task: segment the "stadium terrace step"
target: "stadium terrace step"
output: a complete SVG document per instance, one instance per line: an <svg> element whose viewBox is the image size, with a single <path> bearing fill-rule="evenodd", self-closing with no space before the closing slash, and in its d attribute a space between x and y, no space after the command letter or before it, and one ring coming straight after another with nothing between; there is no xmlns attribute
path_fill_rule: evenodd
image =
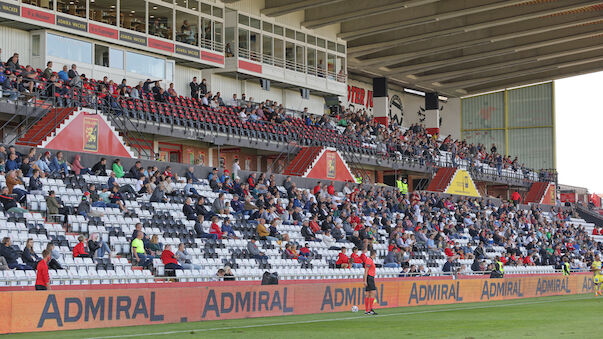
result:
<svg viewBox="0 0 603 339"><path fill-rule="evenodd" d="M288 165L285 169L284 172L285 175L303 176L316 158L322 151L323 147L304 147Z"/></svg>
<svg viewBox="0 0 603 339"><path fill-rule="evenodd" d="M525 199L525 203L541 203L542 200L549 186L549 182L536 182L531 185L531 186L527 194Z"/></svg>
<svg viewBox="0 0 603 339"><path fill-rule="evenodd" d="M17 145L32 146L40 146L48 136L55 132L62 123L76 111L76 108L53 108L41 119L24 134L16 143Z"/></svg>
<svg viewBox="0 0 603 339"><path fill-rule="evenodd" d="M431 180L428 186L427 191L436 192L445 192L449 185L457 170L457 168L451 167L442 167L444 168L439 168L435 176Z"/></svg>

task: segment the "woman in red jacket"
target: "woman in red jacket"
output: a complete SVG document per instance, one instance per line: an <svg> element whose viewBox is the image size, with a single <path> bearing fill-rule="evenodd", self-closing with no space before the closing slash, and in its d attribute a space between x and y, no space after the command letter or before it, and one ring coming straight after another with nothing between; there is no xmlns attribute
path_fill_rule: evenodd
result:
<svg viewBox="0 0 603 339"><path fill-rule="evenodd" d="M76 258L78 257L83 258L92 258L92 255L88 253L87 252L85 248L85 243L84 245L85 237L81 234L78 238L79 243L73 248L73 257Z"/></svg>
<svg viewBox="0 0 603 339"><path fill-rule="evenodd" d="M221 230L221 229L217 222L218 222L219 218L217 216L213 216L212 218L212 222L210 230L210 234L216 234L218 239L222 239L223 233Z"/></svg>

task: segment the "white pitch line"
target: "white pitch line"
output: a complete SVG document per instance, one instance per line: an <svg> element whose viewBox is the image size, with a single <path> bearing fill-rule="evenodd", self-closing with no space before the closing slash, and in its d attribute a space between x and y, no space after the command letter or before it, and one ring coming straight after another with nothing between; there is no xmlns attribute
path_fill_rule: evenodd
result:
<svg viewBox="0 0 603 339"><path fill-rule="evenodd" d="M363 315L361 316L345 317L337 318L321 319L301 321L296 321L272 323L247 325L228 327L207 328L182 330L159 332L109 336L91 337L85 339L107 339L131 337L177 334L179 333L216 331L265 327L288 325L317 323L347 320L353 320L363 318L368 318L368 316ZM442 309L407 312L403 312L383 314L374 316L370 316L371 318L378 317L385 317L411 315L419 314L443 312L468 310L493 308L498 307L507 307L555 302L569 301L593 298L590 296L581 296L583 297L535 301L506 304L482 305L467 307L448 308ZM233 319L223 319L226 320L235 320Z"/></svg>

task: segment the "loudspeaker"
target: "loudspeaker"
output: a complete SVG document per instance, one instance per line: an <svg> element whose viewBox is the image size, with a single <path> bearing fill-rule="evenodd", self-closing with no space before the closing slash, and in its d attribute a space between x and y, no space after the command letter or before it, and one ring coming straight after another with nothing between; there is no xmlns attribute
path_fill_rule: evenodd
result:
<svg viewBox="0 0 603 339"><path fill-rule="evenodd" d="M278 285L278 276L277 272L269 273L271 272L266 271L265 273L264 271L263 277L261 283L261 285Z"/></svg>
<svg viewBox="0 0 603 339"><path fill-rule="evenodd" d="M266 79L259 79L260 85L264 90L269 91L270 89L270 80Z"/></svg>
<svg viewBox="0 0 603 339"><path fill-rule="evenodd" d="M425 109L428 110L438 110L439 108L439 100L438 98L439 96L437 92L427 92L425 95Z"/></svg>
<svg viewBox="0 0 603 339"><path fill-rule="evenodd" d="M309 89L301 88L300 89L300 94L303 100L304 99L309 99L310 94L310 90Z"/></svg>
<svg viewBox="0 0 603 339"><path fill-rule="evenodd" d="M383 77L381 78L373 78L373 97L388 97L387 78Z"/></svg>

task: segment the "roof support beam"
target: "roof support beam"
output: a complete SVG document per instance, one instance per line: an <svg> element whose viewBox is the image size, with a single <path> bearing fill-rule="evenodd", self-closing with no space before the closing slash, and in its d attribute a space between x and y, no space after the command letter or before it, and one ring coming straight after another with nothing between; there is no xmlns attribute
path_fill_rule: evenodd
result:
<svg viewBox="0 0 603 339"><path fill-rule="evenodd" d="M359 1L353 0L347 0L344 6L337 5L337 8L321 8L325 6L314 8L310 14L307 10L305 20L300 24L309 29L313 29L341 22L386 13L395 10L409 8L423 5L440 1L441 0L407 0L403 1L379 0L373 0L369 4L364 0ZM370 4L372 7L366 8Z"/></svg>
<svg viewBox="0 0 603 339"><path fill-rule="evenodd" d="M540 23L534 28L525 30L521 29L506 33L497 35L483 37L479 39L463 41L442 46L438 46L428 49L417 51L410 51L403 53L386 56L363 59L359 60L364 67L374 65L386 66L398 63L406 58L412 57L413 58L434 54L438 54L458 49L485 44L494 43L505 40L514 39L525 36L541 34L555 30L571 28L576 26L600 22L603 22L600 13L594 11L594 14L587 18L579 20L568 20L562 16L558 17L552 17L548 19L542 19L536 22ZM550 22L555 19L558 23L554 24Z"/></svg>
<svg viewBox="0 0 603 339"><path fill-rule="evenodd" d="M411 77L420 83L423 82L436 81L441 83L445 80L452 79L469 73L474 74L508 67L521 65L538 62L555 58L601 50L603 49L603 44L590 47L566 50L558 52L543 54L511 60L503 62L483 65L478 67L469 66L465 68L452 71L439 73L439 72L423 76L421 75L414 75Z"/></svg>
<svg viewBox="0 0 603 339"><path fill-rule="evenodd" d="M503 73L498 75L481 77L468 80L444 83L438 86L442 88L450 88L469 87L478 85L499 80L515 78L515 77L545 72L581 65L599 62L603 62L603 56L599 55L599 56L589 58L581 60L577 60L560 63L533 69L526 69L508 73Z"/></svg>
<svg viewBox="0 0 603 339"><path fill-rule="evenodd" d="M460 63L484 59L486 58L510 54L510 53L542 47L570 42L576 40L588 38L603 34L603 30L599 29L598 30L581 33L554 39L547 39L518 46L513 46L496 50L492 50L487 52L467 55L463 55L456 57L449 57L443 56L443 59L425 62L419 62L415 64L388 69L389 74L409 73L412 72L425 71L442 67L444 65L448 66Z"/></svg>
<svg viewBox="0 0 603 339"><path fill-rule="evenodd" d="M260 11L264 15L271 17L281 16L298 11L316 7L328 5L336 3L343 1L344 0L305 0L293 2L285 0L266 0L266 4L265 8Z"/></svg>
<svg viewBox="0 0 603 339"><path fill-rule="evenodd" d="M498 9L514 5L528 2L528 0L505 0L479 6L464 8L464 2L459 2L459 8L451 11L433 14L408 20L401 21L380 25L376 25L362 29L358 29L342 32L338 34L338 37L347 40L355 39L366 36L373 35L399 29L406 28L422 24L432 23L437 21L459 17Z"/></svg>
<svg viewBox="0 0 603 339"><path fill-rule="evenodd" d="M533 19L540 18L564 12L575 10L594 5L603 4L603 1L594 1L578 1L569 5L517 15L513 15L494 20L468 25L461 25L447 29L428 32L421 34L410 34L404 37L387 41L377 42L356 46L348 47L348 55L357 57L363 55L374 53L394 47L402 46L412 42L416 42L436 37L449 36L503 25L507 25Z"/></svg>

